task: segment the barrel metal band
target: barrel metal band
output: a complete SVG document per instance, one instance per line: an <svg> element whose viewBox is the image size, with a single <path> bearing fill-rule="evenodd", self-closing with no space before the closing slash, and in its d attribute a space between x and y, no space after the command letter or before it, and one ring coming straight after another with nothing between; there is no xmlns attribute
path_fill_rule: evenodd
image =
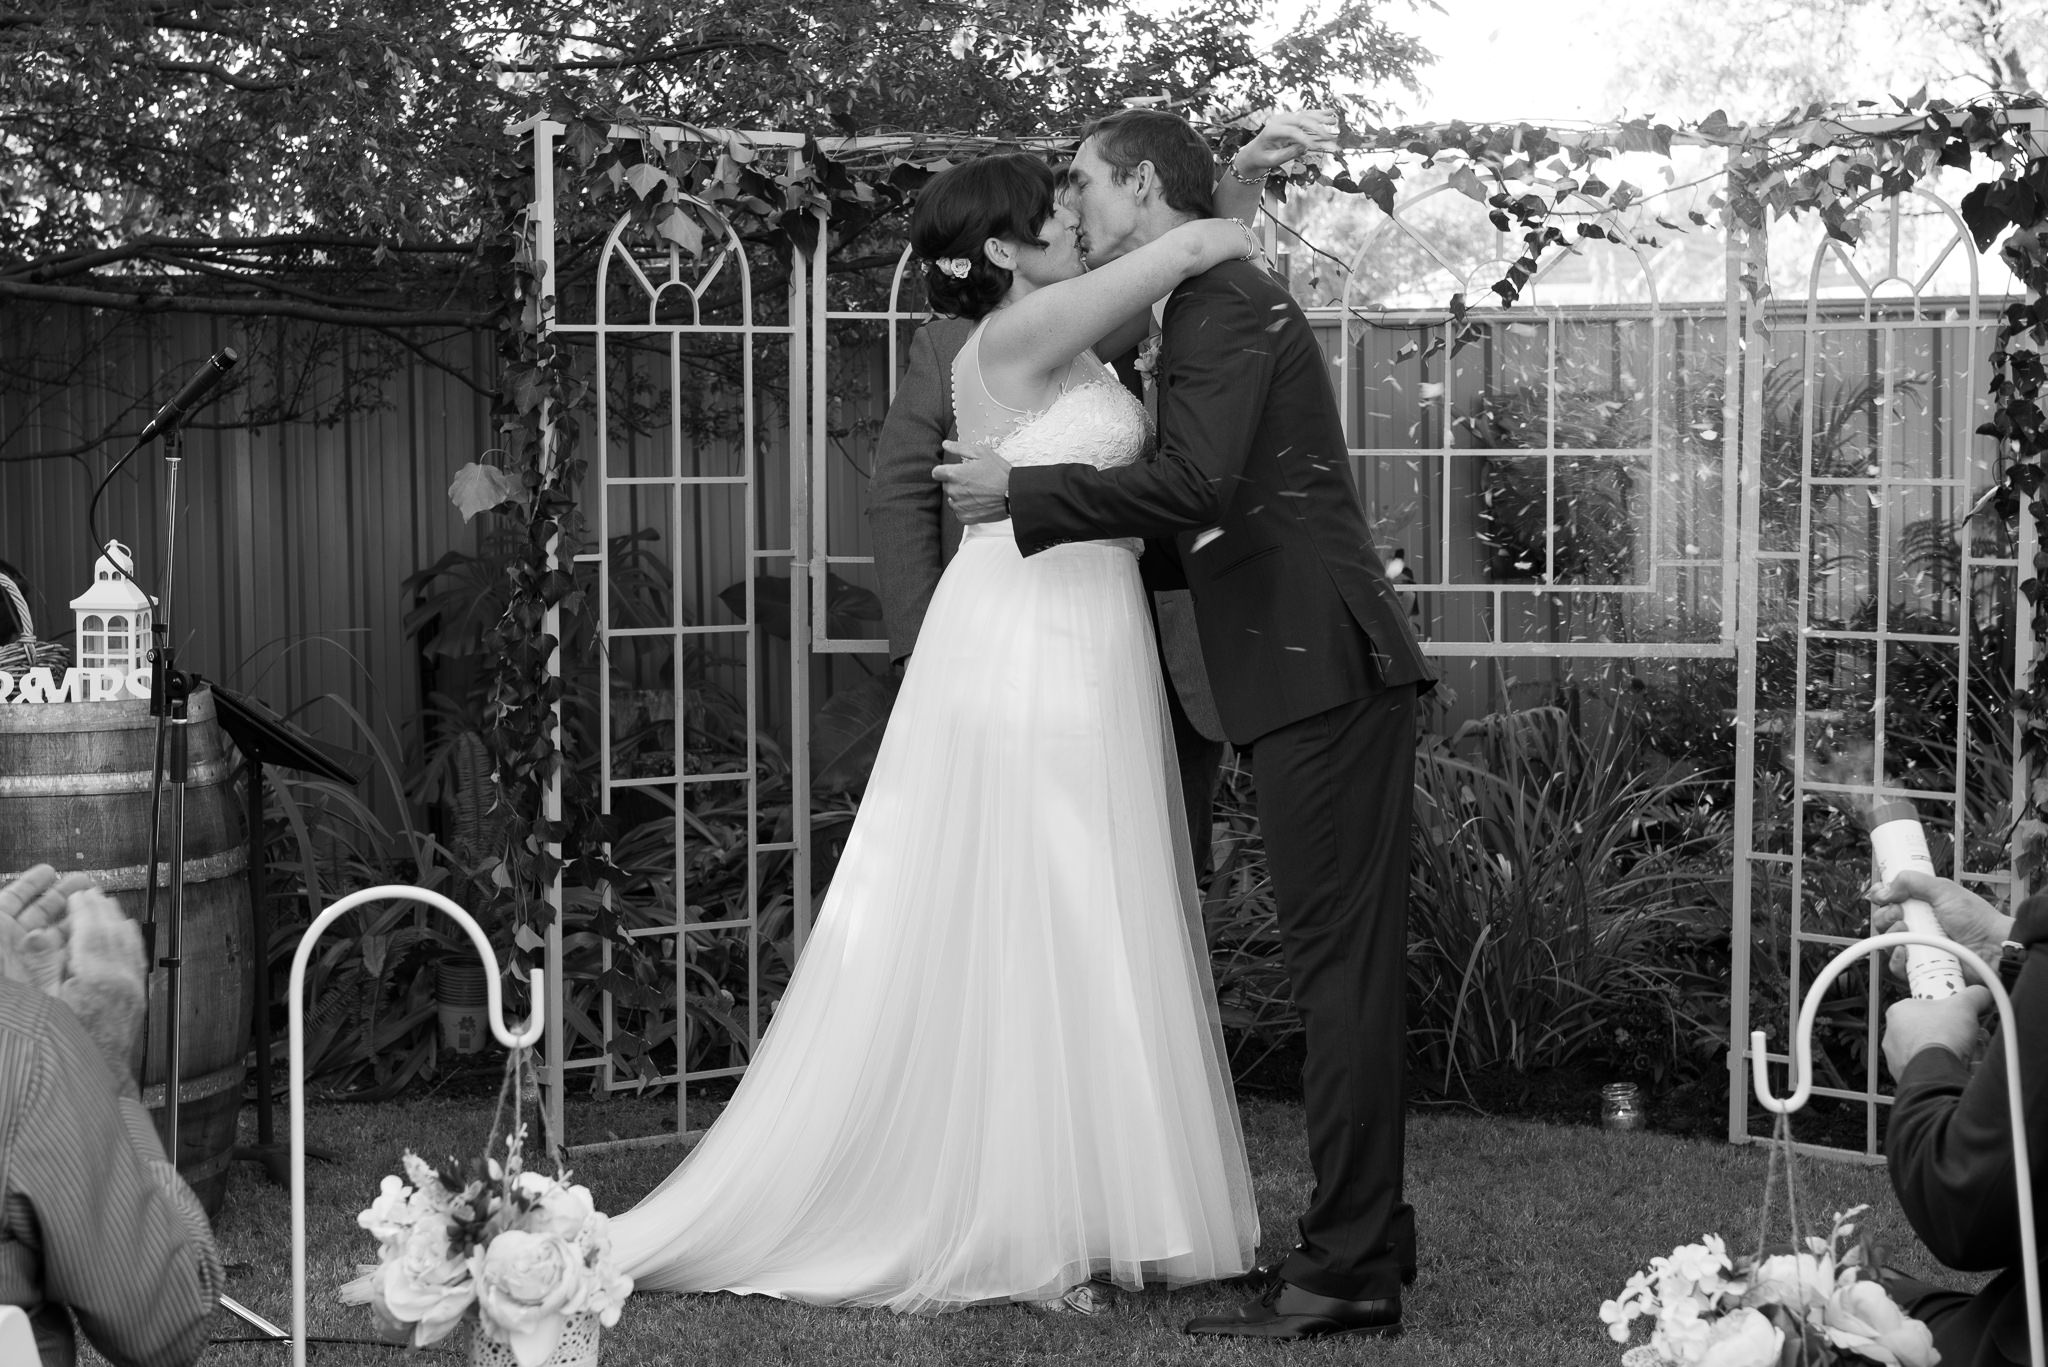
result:
<svg viewBox="0 0 2048 1367"><path fill-rule="evenodd" d="M146 796L152 785L153 773L148 770L92 773L40 774L21 776L0 776L0 797L70 797L130 793ZM191 762L188 767L188 786L217 784L230 775L233 765L225 756Z"/></svg>

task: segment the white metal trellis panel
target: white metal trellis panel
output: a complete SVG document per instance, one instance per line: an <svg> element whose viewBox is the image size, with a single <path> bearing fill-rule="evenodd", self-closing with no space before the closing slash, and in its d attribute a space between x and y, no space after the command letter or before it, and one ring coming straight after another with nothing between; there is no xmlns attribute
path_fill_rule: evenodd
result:
<svg viewBox="0 0 2048 1367"><path fill-rule="evenodd" d="M868 482L872 477L872 426L893 396L900 376L905 330L929 319L929 311L905 305L904 294L914 256L908 244L901 249L880 306L865 306L858 298L835 303L832 297L827 234L821 231L812 269L812 383L809 486L813 493L810 539L811 592L814 605L812 650L822 655L888 657L887 638L835 634L830 595L834 578L843 570L860 577L872 573L873 554L859 548L865 537L864 511ZM884 371L857 379L835 372L834 362L848 364L881 359ZM841 351L832 347L836 328L840 334L857 330L870 334ZM847 403L864 410L865 425L834 409ZM870 462L863 467L859 455L870 450Z"/></svg>
<svg viewBox="0 0 2048 1367"><path fill-rule="evenodd" d="M1558 302L1567 291L1545 287L1567 258L1554 253L1513 310L1474 306L1461 325L1441 311L1362 310L1354 296L1365 260L1397 235L1471 300L1482 300L1507 261L1461 261L1411 219L1442 188L1411 197L1378 224L1351 265L1341 306L1311 312L1335 333L1332 359L1360 481L1383 553L1399 548L1415 581L1429 652L1454 669L1462 656L1494 671L1576 659L1731 661L1736 672L1729 1137L1747 1138L1747 1044L1753 989L1771 980L1797 1002L1803 947L1840 945L1867 932L1867 907L1834 906L1832 921L1819 917L1807 886L1816 876L1845 877L1804 848L1803 807L1912 792L1935 839L1963 851L1959 875L1996 898L2010 881L2003 826L2025 792L2012 716L1989 717L1971 673L1987 666L1973 635L2004 624L2012 653L1996 665L2010 688L2026 678L2033 650L2019 621L2017 583L2033 560L2033 534L1962 531L1962 517L1997 479L1996 453L1978 436L1992 323L1981 308L1974 250L1955 210L1930 196L1917 240L1891 215L1865 243L1882 259L1872 266L1828 242L1813 254L1804 304L1751 307L1741 276L1771 279L1769 234L1734 234L1727 244L1719 303L1688 309L1664 305L1646 262L1638 304ZM1570 584L1534 574L1517 584L1473 554L1474 510L1490 492L1476 473L1506 460L1541 471L1540 570L1558 567L1561 467L1601 460L1638 463L1649 479L1628 576ZM1900 650L1944 655L1956 679L1957 703L1942 732L1955 761L1933 793L1924 776L1887 775L1886 722ZM1599 329L1637 329L1635 392L1646 411L1641 443L1565 440L1561 403L1574 390L1572 350ZM1828 338L1857 337L1874 390L1869 472L1815 467L1816 433L1841 444L1822 412ZM1840 508L1849 493L1875 516L1855 546L1874 607L1858 622L1813 587L1838 568L1815 563L1815 509ZM1627 599L1651 605L1689 581L1699 612L1687 630L1571 631L1571 606L1516 631L1513 606ZM1853 685L1872 731L1874 778L1859 785L1790 760L1813 750L1819 729L1842 721L1817 693ZM1865 1154L1876 1152L1878 1014L1874 987L1863 1007L1864 1063L1857 1084L1818 1090L1866 1106ZM1951 537L1954 563L1943 583L1902 583L1902 533L1910 522L1922 561ZM1490 443L1474 430L1489 404L1518 385L1530 395L1514 440ZM1840 659L1844 648L1865 653L1870 667L1821 679L1815 661ZM1893 619L1895 599L1949 614L1938 626ZM1900 403L1923 393L1949 410L1906 422ZM1719 412L1713 452L1703 440L1717 367ZM1794 476L1780 479L1789 424L1798 427ZM1763 930L1779 935L1769 961L1753 960L1750 947ZM1711 464L1706 496L1680 488ZM1858 884L1868 859L1858 836L1851 854ZM1504 685L1493 706L1515 706Z"/></svg>
<svg viewBox="0 0 2048 1367"><path fill-rule="evenodd" d="M1985 381L1995 316L1983 308L1980 262L1960 214L1935 193L1920 188L1880 204L1858 249L1826 239L1807 258L1804 306L1750 311L1745 352L1744 714L1762 748L1744 738L1739 782L1754 818L1738 840L1735 1010L1730 1049L1729 1138L1748 1139L1749 1020L1758 968L1748 957L1761 929L1780 950L1786 1018L1764 1022L1778 1035L1805 991L1805 947L1852 945L1868 933L1867 908L1856 893L1869 868L1860 830L1877 799L1909 799L1954 876L2001 904L2014 883L2007 834L2025 795L2018 720L2008 702L2027 677L2033 651L2017 588L2034 558L2030 519L2016 531L1970 513L2000 479L1996 445L1975 430L1989 415ZM1858 1150L1830 1150L1880 1162L1879 1111L1891 1101L1880 1072L1880 977L1869 974L1862 993L1861 1067L1832 1059L1837 1081L1815 1085L1813 1094L1862 1108L1863 1142ZM1927 734L1909 709L1926 697L1928 672L1954 678L1953 713ZM1832 810L1835 839L1819 850L1808 842ZM1766 279L1770 244L1757 234L1754 268ZM1925 755L1947 749L1947 772ZM2010 660L1986 654L2002 637ZM1777 661L1761 658L1774 639Z"/></svg>
<svg viewBox="0 0 2048 1367"><path fill-rule="evenodd" d="M727 1051L750 1057L764 1029L759 988L763 859L785 857L793 865L792 910L800 928L809 917L807 728L811 636L808 598L809 260L791 251L783 319L762 318L749 251L729 226L710 231L698 257L635 237L622 217L599 244L588 282L560 279L552 167L558 123L528 123L536 172L535 247L548 293L546 330L551 341L588 350L594 383L580 438L588 460L593 546L576 557L580 571L593 575L598 617L597 764L605 813L634 802L673 809L665 915L638 906L626 934L672 959L676 1067L626 1076L612 1054L620 1032L618 999L606 988L595 1019L565 1020L562 891L557 885L549 938L548 1106L559 1135L563 1089L579 1073L609 1092L675 1084L675 1133L611 1143L664 1143L691 1134L686 1108L692 1083L743 1072L744 1062L690 1069L690 966L711 936L738 940L748 980L747 1008ZM704 853L744 863L744 913L705 920L692 896L692 861L706 837L690 811L694 802L722 802L743 812L744 847ZM692 670L722 671L744 706L744 763L693 772L690 729L703 701L692 693ZM763 715L772 689L794 720L788 758L792 811L786 836L765 839L761 804ZM681 144L743 139L760 154L798 165L803 140L798 136L656 128L642 131L657 155ZM777 669L765 658L758 581L779 567L786 579L788 659ZM738 387L737 440L708 437L685 420L698 393L719 382ZM738 374L698 378L707 348L723 344ZM727 578L744 588L735 612L715 584ZM616 911L620 890L606 887L598 894ZM666 584L649 579L650 564L666 568ZM615 968L612 947L604 943L601 968Z"/></svg>
<svg viewBox="0 0 2048 1367"><path fill-rule="evenodd" d="M1547 254L1517 303L1502 309L1489 287L1523 249L1517 238L1480 229L1479 252L1498 241L1493 259L1465 259L1475 238L1443 226L1466 214L1481 225L1486 209L1443 186L1413 194L1375 222L1344 271L1337 304L1308 309L1324 336L1349 440L1349 454L1382 557L1403 562L1402 584L1426 650L1444 672L1450 725L1621 671L1677 679L1698 668L1733 668L1738 526L1735 442L1723 439L1736 396L1724 380L1739 346L1719 298L1703 307L1669 303L1649 249L1601 242ZM1461 319L1443 309L1367 304L1366 267L1382 253L1435 272L1420 294L1436 299L1460 292L1471 305ZM1514 549L1491 517L1503 492L1524 502L1514 515L1527 544ZM1598 520L1591 537L1566 528ZM1589 515L1587 493L1609 506Z"/></svg>
<svg viewBox="0 0 2048 1367"><path fill-rule="evenodd" d="M1579 253L1550 252L1513 309L1495 308L1488 288L1520 246L1490 261L1455 260L1413 217L1431 199L1463 200L1441 185L1400 202L1363 242L1347 272L1341 303L1309 311L1312 319L1335 330L1331 359L1354 465L1383 554L1398 549L1414 582L1403 589L1417 598L1429 655L1486 659L1732 659L1734 651L1732 600L1737 524L1731 442L1701 456L1678 427L1686 379L1677 349L1689 338L1733 355L1736 340L1685 331L1692 320L1664 303L1645 248L1605 247L1634 278L1639 303L1546 301L1570 296L1558 272L1583 260ZM1577 579L1559 571L1560 531L1571 495L1560 487L1560 464L1582 474L1607 469L1618 486L1633 490L1627 548L1605 574ZM1542 543L1520 577L1483 561L1467 521L1481 499L1479 470L1516 466L1540 471ZM1365 309L1357 297L1364 262L1398 236L1476 303L1461 322L1442 310ZM1535 418L1513 446L1485 445L1475 435L1483 404L1509 386L1526 391ZM1626 418L1597 438L1566 420L1569 396L1605 385ZM1654 623L1658 603L1687 602L1690 620L1677 625ZM1608 374L1585 373L1604 353ZM1383 344L1388 336L1408 339L1397 351Z"/></svg>

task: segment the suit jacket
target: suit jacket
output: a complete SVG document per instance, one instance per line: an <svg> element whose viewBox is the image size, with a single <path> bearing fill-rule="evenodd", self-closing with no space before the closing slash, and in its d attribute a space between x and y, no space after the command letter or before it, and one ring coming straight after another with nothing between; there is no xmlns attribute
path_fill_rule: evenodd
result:
<svg viewBox="0 0 2048 1367"><path fill-rule="evenodd" d="M1928 1249L1946 1265L1964 1271L2000 1271L1959 1313L1962 1325L1940 1327L1945 1367L2000 1367L2027 1362L2027 1331L2019 1223L2002 1040L1994 1036L1991 1052L1975 1072L1947 1048L1927 1048L1914 1055L1900 1080L1885 1139L1889 1175L1907 1218ZM2016 916L2013 937L2030 949L2013 997L2022 1070L2022 1096L2037 1217L2048 1214L2048 1034L2048 895L2028 898ZM1961 1357L1949 1352L1959 1338L1971 1344L1975 1356Z"/></svg>
<svg viewBox="0 0 2048 1367"><path fill-rule="evenodd" d="M930 476L931 467L944 459L941 443L956 430L950 388L953 362L975 326L969 319L936 318L913 335L904 374L879 436L868 509L884 617L893 661L910 655L946 557L957 544L961 529L946 509L940 487ZM1179 576L1170 543L1153 543L1140 562L1141 574L1152 599L1156 636L1164 671L1191 725L1208 740L1222 739L1183 580ZM1134 384L1135 373L1125 364L1116 367L1125 384Z"/></svg>
<svg viewBox="0 0 2048 1367"><path fill-rule="evenodd" d="M1241 746L1274 729L1394 685L1434 683L1432 672L1374 548L1353 477L1328 363L1299 307L1278 281L1249 262L1232 261L1181 284L1166 303L1157 371L1161 446L1156 460L1106 471L1073 464L1019 468L1011 476L1010 501L1017 544L1026 556L1067 541L1111 536L1174 537L1193 600L1203 654L1226 736Z"/></svg>
<svg viewBox="0 0 2048 1367"><path fill-rule="evenodd" d="M950 388L952 363L975 326L969 319L937 318L917 330L910 342L906 368L879 434L867 510L892 661L910 655L947 556L957 544L961 530L946 508L941 487L931 478L931 469L943 460L942 442L952 436L955 428Z"/></svg>

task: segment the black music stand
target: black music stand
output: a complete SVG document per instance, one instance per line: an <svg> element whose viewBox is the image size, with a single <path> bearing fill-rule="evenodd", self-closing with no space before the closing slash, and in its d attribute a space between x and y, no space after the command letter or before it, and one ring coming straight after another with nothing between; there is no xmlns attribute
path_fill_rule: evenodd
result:
<svg viewBox="0 0 2048 1367"><path fill-rule="evenodd" d="M236 1147L233 1157L260 1162L273 1185L288 1185L289 1150L274 1141L268 948L269 931L263 834L263 786L265 765L356 786L367 758L322 742L276 714L261 702L212 683L216 720L247 762L247 865L259 977L253 1024L257 1085L257 1145ZM336 1162L337 1154L308 1147L308 1156Z"/></svg>

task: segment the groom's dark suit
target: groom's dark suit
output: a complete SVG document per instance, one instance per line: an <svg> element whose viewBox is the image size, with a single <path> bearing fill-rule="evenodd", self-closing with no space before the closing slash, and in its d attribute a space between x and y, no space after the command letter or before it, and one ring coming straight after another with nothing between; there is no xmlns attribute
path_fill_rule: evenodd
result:
<svg viewBox="0 0 2048 1367"><path fill-rule="evenodd" d="M1020 466L1010 474L1009 499L1017 543L1026 556L1067 541L1109 536L1176 536L1220 718L1231 743L1249 749L1293 996L1306 1028L1304 1091L1316 1188L1300 1222L1302 1244L1280 1269L1286 1282L1344 1301L1394 1297L1415 1256L1412 1215L1402 1198L1406 912L1416 693L1434 678L1373 546L1354 481L1327 361L1298 306L1273 277L1248 262L1229 262L1182 284L1166 304L1158 366L1160 449L1154 460L1107 471L1081 465Z"/></svg>

